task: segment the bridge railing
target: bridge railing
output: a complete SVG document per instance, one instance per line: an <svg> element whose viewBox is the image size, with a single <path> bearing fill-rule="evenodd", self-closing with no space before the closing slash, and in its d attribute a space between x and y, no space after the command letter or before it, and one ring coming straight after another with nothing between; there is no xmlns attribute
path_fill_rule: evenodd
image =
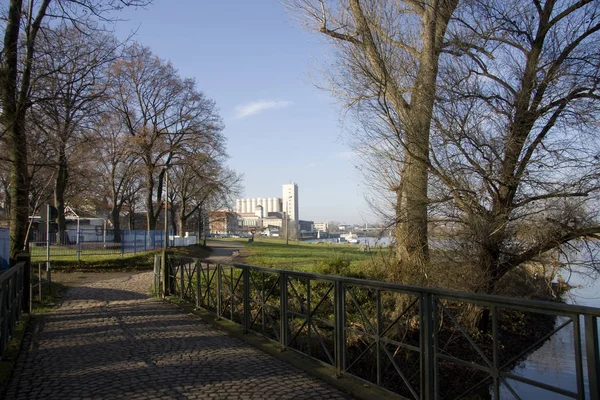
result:
<svg viewBox="0 0 600 400"><path fill-rule="evenodd" d="M20 262L0 275L0 358L2 357L15 330L23 310L24 280L25 262Z"/></svg>
<svg viewBox="0 0 600 400"><path fill-rule="evenodd" d="M219 317L239 324L245 332L254 332L279 343L282 350L291 349L335 368L338 374L349 374L408 398L423 399L479 397L516 398L534 388L537 398L550 391L571 398L600 398L600 357L598 327L600 309L566 304L451 291L237 264L216 264L203 260L169 256L166 263L168 273L165 286L160 274L154 283L171 294L210 311ZM543 375L531 377L519 373L514 367L551 337L571 343L564 354L554 355L571 364L572 374L566 373L566 382ZM155 272L160 264L157 260Z"/></svg>
<svg viewBox="0 0 600 400"><path fill-rule="evenodd" d="M51 272L50 264L46 262L30 262L27 255L26 257L27 261L23 261L6 270L0 271L0 360L1 360L15 331L23 313L30 313L35 296L37 301L41 303L44 298L51 293Z"/></svg>

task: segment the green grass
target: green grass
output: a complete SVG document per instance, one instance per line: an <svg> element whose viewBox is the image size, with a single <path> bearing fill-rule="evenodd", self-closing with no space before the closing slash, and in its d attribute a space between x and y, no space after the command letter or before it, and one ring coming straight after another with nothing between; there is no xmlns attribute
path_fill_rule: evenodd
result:
<svg viewBox="0 0 600 400"><path fill-rule="evenodd" d="M51 256L51 261L53 270L65 272L92 272L115 271L135 271L152 270L154 263L154 255L161 252L159 250L142 253L132 254L110 254L86 255L82 256L81 261L77 261L77 257L60 255ZM189 247L173 248L169 249L170 252L181 255L200 258L206 258L209 254L211 249L201 246L187 246ZM32 261L40 261L40 259L32 258Z"/></svg>
<svg viewBox="0 0 600 400"><path fill-rule="evenodd" d="M366 261L371 260L372 253L364 252L362 246L345 244L323 243L319 244L296 241L291 241L286 245L285 240L272 238L268 239L261 238L247 245L245 249L249 254L245 261L247 264L274 268L298 270L309 272L354 275ZM349 271L339 271L340 267Z"/></svg>
<svg viewBox="0 0 600 400"><path fill-rule="evenodd" d="M154 256L155 252L149 252L140 254L127 254L123 256L114 254L98 255L90 255L82 257L81 261L77 261L76 257L64 256L51 256L51 262L53 270L67 272L75 272L73 271L88 272L117 271L127 271L148 270L153 268ZM34 258L32 261L36 261Z"/></svg>

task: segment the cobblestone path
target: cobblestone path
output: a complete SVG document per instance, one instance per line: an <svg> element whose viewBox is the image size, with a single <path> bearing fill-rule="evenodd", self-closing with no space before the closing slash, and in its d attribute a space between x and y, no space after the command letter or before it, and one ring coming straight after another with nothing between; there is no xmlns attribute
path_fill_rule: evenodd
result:
<svg viewBox="0 0 600 400"><path fill-rule="evenodd" d="M142 273L120 278L90 283L70 288L61 308L36 319L25 340L24 346L6 395L7 399L264 399L343 399L344 395L304 373L234 338L229 337L193 316L184 313L171 305L150 299L147 293L151 283L151 273Z"/></svg>

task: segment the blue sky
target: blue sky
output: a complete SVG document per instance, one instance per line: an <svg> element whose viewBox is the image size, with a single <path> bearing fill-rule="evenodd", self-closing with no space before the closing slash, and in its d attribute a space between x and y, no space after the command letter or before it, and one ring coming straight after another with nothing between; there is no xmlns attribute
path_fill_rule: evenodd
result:
<svg viewBox="0 0 600 400"><path fill-rule="evenodd" d="M295 182L299 185L300 218L314 221L333 220L349 223L360 223L373 220L363 199L363 184L353 164L352 153L342 134L339 107L330 94L314 87L310 74L317 74L330 49L320 36L301 30L278 0L242 1L154 0L154 4L145 9L127 9L119 17L126 20L118 24L116 33L122 39L132 30L136 31L135 40L148 47L158 56L171 61L183 77L195 77L199 89L216 102L224 121L230 167L244 174L245 197L281 197L281 184Z"/></svg>

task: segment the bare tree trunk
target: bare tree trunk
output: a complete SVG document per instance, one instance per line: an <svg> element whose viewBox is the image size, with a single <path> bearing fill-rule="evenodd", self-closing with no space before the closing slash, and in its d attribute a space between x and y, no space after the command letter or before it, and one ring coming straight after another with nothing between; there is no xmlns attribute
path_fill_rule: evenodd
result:
<svg viewBox="0 0 600 400"><path fill-rule="evenodd" d="M57 209L58 215L57 221L58 225L58 229L57 244L65 244L64 242L66 229L65 206L64 195L68 182L68 177L67 160L64 147L60 146L58 153L57 164L57 169L58 169L55 183L54 196L54 205Z"/></svg>
<svg viewBox="0 0 600 400"><path fill-rule="evenodd" d="M176 221L177 223L177 232L179 232L181 236L182 235L183 235L185 223L187 219L183 215L184 211L183 211L179 213L178 212Z"/></svg>
<svg viewBox="0 0 600 400"><path fill-rule="evenodd" d="M176 208L171 202L168 212L169 211L171 218L171 224L173 231L173 235L181 235L182 230L179 226L178 222L179 218L177 217Z"/></svg>
<svg viewBox="0 0 600 400"><path fill-rule="evenodd" d="M117 244L121 242L120 217L120 211L121 207L117 206L117 202L115 201L114 200L113 206L111 210L111 220L113 225L114 233L114 240Z"/></svg>
<svg viewBox="0 0 600 400"><path fill-rule="evenodd" d="M28 216L29 198L29 180L27 168L27 152L24 128L24 121L25 111L18 102L17 78L18 74L18 50L22 0L11 0L5 32L3 57L4 61L4 67L1 75L2 83L1 89L2 95L2 123L6 130L7 143L9 151L10 171L10 195L11 199L10 216L10 264L15 263L17 253L22 252L26 239L26 231Z"/></svg>
<svg viewBox="0 0 600 400"><path fill-rule="evenodd" d="M154 196L154 180L149 174L148 178L149 178L146 184L146 198L147 220L147 230L152 231L156 229L157 216L155 216L155 209L153 201Z"/></svg>

